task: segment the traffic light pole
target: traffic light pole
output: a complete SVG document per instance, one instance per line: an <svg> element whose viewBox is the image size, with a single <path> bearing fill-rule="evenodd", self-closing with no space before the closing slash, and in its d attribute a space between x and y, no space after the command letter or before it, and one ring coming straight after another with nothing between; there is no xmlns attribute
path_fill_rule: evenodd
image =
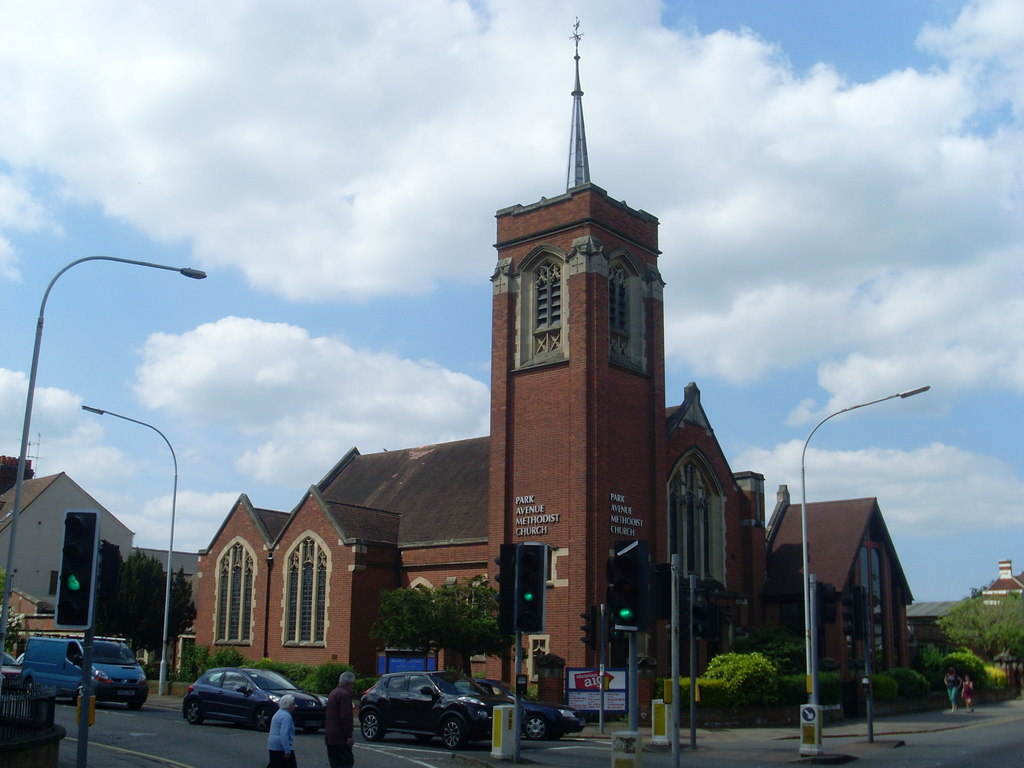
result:
<svg viewBox="0 0 1024 768"><path fill-rule="evenodd" d="M688 615L687 619L689 632L689 659L690 699L689 703L690 741L690 748L695 750L697 746L696 734L697 728L697 710L696 703L697 679L697 641L696 634L693 629L693 610L697 594L697 574L692 572L688 574L689 585Z"/></svg>
<svg viewBox="0 0 1024 768"><path fill-rule="evenodd" d="M680 645L680 566L680 558L678 554L672 554L670 565L670 591L671 601L670 630L671 678L673 682L672 693L670 730L671 738L672 768L680 768L680 752L679 735L680 713L679 689L680 667L679 659Z"/></svg>
<svg viewBox="0 0 1024 768"><path fill-rule="evenodd" d="M94 630L91 621L84 634L83 643L82 669L78 705L77 745L76 758L76 768L87 768L87 757L89 737L90 715L92 711L93 684L92 679L92 663Z"/></svg>
<svg viewBox="0 0 1024 768"><path fill-rule="evenodd" d="M606 659L608 639L608 615L606 603L601 603L599 611L600 618L598 631L599 645L599 663L600 685L599 708L599 733L603 735L605 730L606 686L605 676L606 672Z"/></svg>

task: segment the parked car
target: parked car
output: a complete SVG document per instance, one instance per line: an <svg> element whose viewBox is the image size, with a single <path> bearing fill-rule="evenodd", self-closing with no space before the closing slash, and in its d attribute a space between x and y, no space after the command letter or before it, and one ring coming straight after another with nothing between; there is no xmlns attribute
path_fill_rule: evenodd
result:
<svg viewBox="0 0 1024 768"><path fill-rule="evenodd" d="M521 728L523 735L530 739L559 739L564 735L581 731L586 723L581 713L565 705L533 699L527 696L520 696L521 716ZM514 700L512 688L506 683L489 679L476 679L477 683L486 690L495 695L505 696L507 703Z"/></svg>
<svg viewBox="0 0 1024 768"><path fill-rule="evenodd" d="M55 688L57 697L69 697L73 703L78 698L82 674L83 652L82 641L76 638L32 636L28 640L22 663L21 676L26 686L45 686ZM92 680L93 694L98 702L122 702L130 709L141 709L148 697L148 683L144 672L131 649L123 642L111 638L97 639L92 642Z"/></svg>
<svg viewBox="0 0 1024 768"><path fill-rule="evenodd" d="M2 655L2 665L0 665L0 673L3 679L16 679L20 678L22 668L20 663L8 653L4 652Z"/></svg>
<svg viewBox="0 0 1024 768"><path fill-rule="evenodd" d="M387 673L361 697L359 713L362 735L368 741L379 741L388 731L411 734L423 743L439 735L448 749L462 748L470 741L490 738L493 706L508 703L505 697L488 693L471 678L456 672L444 671Z"/></svg>
<svg viewBox="0 0 1024 768"><path fill-rule="evenodd" d="M271 670L227 667L211 669L188 687L182 703L182 715L190 724L199 725L208 719L234 722L252 726L262 731L268 731L279 700L288 693L295 698L296 707L292 714L297 728L311 734L323 726L326 697L302 691L284 676Z"/></svg>

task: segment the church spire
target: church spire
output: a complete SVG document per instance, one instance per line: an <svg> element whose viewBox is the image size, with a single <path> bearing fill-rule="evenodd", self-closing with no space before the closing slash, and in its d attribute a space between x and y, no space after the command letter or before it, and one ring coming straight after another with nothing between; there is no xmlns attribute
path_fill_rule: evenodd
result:
<svg viewBox="0 0 1024 768"><path fill-rule="evenodd" d="M579 66L579 42L583 35L579 32L580 22L577 17L574 27L574 33L571 37L575 43L575 87L572 93L573 99L573 107L567 179L567 190L580 185L590 182L590 177L582 103L583 92L580 85Z"/></svg>

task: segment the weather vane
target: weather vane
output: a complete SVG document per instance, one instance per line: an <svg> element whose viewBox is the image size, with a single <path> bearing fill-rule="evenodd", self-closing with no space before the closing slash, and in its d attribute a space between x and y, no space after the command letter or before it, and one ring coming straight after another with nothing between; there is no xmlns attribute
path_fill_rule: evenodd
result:
<svg viewBox="0 0 1024 768"><path fill-rule="evenodd" d="M579 32L580 22L579 18L577 17L573 28L575 32L570 37L575 43L575 49L576 58L579 59L578 51L579 43L583 35L583 34Z"/></svg>

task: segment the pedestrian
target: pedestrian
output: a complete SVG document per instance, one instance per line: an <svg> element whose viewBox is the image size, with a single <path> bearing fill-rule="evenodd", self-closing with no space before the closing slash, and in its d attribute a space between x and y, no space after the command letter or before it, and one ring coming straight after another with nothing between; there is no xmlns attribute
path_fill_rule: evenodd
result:
<svg viewBox="0 0 1024 768"><path fill-rule="evenodd" d="M952 713L957 711L957 696L961 683L961 681L954 668L950 667L947 672L944 678L944 682L946 687Z"/></svg>
<svg viewBox="0 0 1024 768"><path fill-rule="evenodd" d="M966 709L970 712L974 711L973 695L974 689L973 683L969 674L965 673L961 686L961 695Z"/></svg>
<svg viewBox="0 0 1024 768"><path fill-rule="evenodd" d="M296 760L294 750L295 728L292 713L296 706L294 697L287 693L278 701L278 710L274 715L271 721L268 739L269 762L267 768L296 768Z"/></svg>
<svg viewBox="0 0 1024 768"><path fill-rule="evenodd" d="M325 743L330 768L349 768L354 765L353 744L353 705L352 698L355 675L350 671L345 671L339 676L338 685L329 693L325 714Z"/></svg>

